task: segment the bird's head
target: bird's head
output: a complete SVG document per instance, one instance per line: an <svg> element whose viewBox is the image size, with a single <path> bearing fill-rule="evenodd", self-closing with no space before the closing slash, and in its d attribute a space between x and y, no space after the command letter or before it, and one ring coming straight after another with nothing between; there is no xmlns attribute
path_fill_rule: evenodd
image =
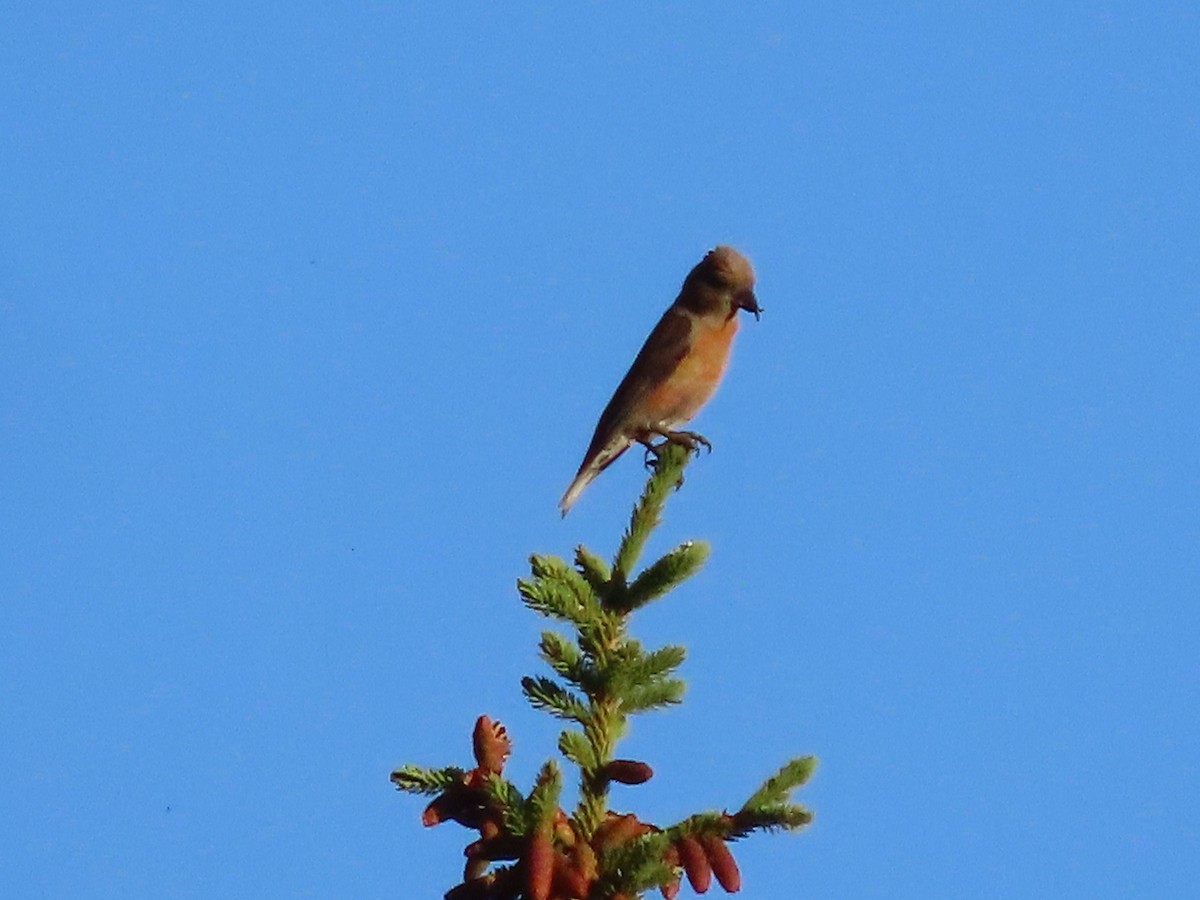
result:
<svg viewBox="0 0 1200 900"><path fill-rule="evenodd" d="M735 315L739 308L750 312L758 319L762 310L754 293L755 277L751 264L747 258L732 247L722 245L714 248L694 267L685 280L681 297L693 301L688 304L698 312L708 312L715 308L727 309L729 316Z"/></svg>

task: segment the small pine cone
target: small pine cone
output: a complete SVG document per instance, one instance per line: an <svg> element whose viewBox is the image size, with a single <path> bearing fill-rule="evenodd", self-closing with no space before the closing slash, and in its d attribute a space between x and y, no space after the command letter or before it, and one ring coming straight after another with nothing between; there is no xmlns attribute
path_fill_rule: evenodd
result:
<svg viewBox="0 0 1200 900"><path fill-rule="evenodd" d="M705 893L711 885L712 869L710 864L701 845L694 837L688 835L681 838L676 842L679 852L680 858L689 882L696 893Z"/></svg>
<svg viewBox="0 0 1200 900"><path fill-rule="evenodd" d="M678 847L674 844L669 844L664 852L663 861L668 868L675 870L680 866L680 857ZM680 876L676 874L673 881L660 885L660 890L665 900L674 900L680 889Z"/></svg>
<svg viewBox="0 0 1200 900"><path fill-rule="evenodd" d="M600 773L606 780L629 785L635 785L645 783L653 777L653 770L647 763L635 760L618 759L610 762L604 766Z"/></svg>
<svg viewBox="0 0 1200 900"><path fill-rule="evenodd" d="M481 794L461 786L452 786L450 789L434 798L427 806L422 815L422 822L427 828L447 820L453 820L469 828L481 828L486 818L486 812Z"/></svg>
<svg viewBox="0 0 1200 900"><path fill-rule="evenodd" d="M531 835L524 854L525 886L528 900L549 900L554 866L554 853L549 835L541 830Z"/></svg>
<svg viewBox="0 0 1200 900"><path fill-rule="evenodd" d="M651 830L651 826L641 822L634 813L619 815L609 813L605 820L598 826L593 836L592 844L596 850L603 851L623 844Z"/></svg>
<svg viewBox="0 0 1200 900"><path fill-rule="evenodd" d="M512 745L505 728L501 723L492 721L488 716L482 715L477 720L473 734L473 747L475 759L480 769L493 774L500 774L506 761L511 753Z"/></svg>
<svg viewBox="0 0 1200 900"><path fill-rule="evenodd" d="M469 844L465 849L465 855L471 859L481 859L487 861L515 860L520 858L524 849L525 843L520 837L505 834L489 838L482 838Z"/></svg>
<svg viewBox="0 0 1200 900"><path fill-rule="evenodd" d="M552 884L552 895L557 898L586 898L589 892L590 884L589 880L579 867L562 854L555 854Z"/></svg>
<svg viewBox="0 0 1200 900"><path fill-rule="evenodd" d="M442 811L446 805L444 798L445 795L440 795L430 802L422 813L422 824L426 827L430 827L441 823L446 818Z"/></svg>
<svg viewBox="0 0 1200 900"><path fill-rule="evenodd" d="M587 881L594 881L598 875L598 861L592 846L584 841L580 841L570 849L570 855L576 868L581 872Z"/></svg>
<svg viewBox="0 0 1200 900"><path fill-rule="evenodd" d="M726 842L718 836L712 835L706 835L700 839L703 848L713 872L722 888L727 892L731 893L739 891L741 886L740 873L735 860Z"/></svg>

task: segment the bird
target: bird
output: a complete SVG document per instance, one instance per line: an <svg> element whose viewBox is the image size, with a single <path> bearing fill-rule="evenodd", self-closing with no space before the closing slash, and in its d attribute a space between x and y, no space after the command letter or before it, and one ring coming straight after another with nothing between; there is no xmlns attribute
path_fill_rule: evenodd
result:
<svg viewBox="0 0 1200 900"><path fill-rule="evenodd" d="M636 441L647 449L647 460L665 445L652 443L655 437L696 450L701 446L711 449L711 443L697 432L674 430L692 419L714 393L726 368L732 339L738 328L738 310L750 311L757 321L762 311L754 291L755 277L750 261L734 248L722 244L710 250L685 278L679 293L650 334L601 415L579 470L558 504L564 518L587 486Z"/></svg>

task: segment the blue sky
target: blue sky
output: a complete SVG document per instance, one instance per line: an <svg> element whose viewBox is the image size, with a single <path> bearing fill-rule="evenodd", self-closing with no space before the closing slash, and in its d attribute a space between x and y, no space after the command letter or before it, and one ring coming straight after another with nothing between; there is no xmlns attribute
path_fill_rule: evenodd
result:
<svg viewBox="0 0 1200 900"><path fill-rule="evenodd" d="M466 763L478 713L505 721L517 744L510 772L525 785L553 748L557 724L525 707L518 690L544 623L520 606L514 586L531 552L612 551L643 474L632 454L600 477L565 521L555 511L604 403L690 266L714 243L731 242L756 262L763 321L745 320L725 384L695 423L716 449L693 465L650 552L702 537L714 550L702 574L634 622L644 641L688 645L686 703L637 722L622 750L654 765L654 781L616 794L614 805L666 823L700 808L736 806L787 757L815 752L822 768L798 797L817 811L811 830L738 844L747 897L1185 897L1199 879L1200 395L1200 78L1195 74L1200 18L1186 3L530 4L42 4L1 11L0 274L0 593L0 805L11 825L0 847L0 883L18 897L437 897L459 877L464 830L420 828L420 800L395 794L386 776L399 763Z"/></svg>

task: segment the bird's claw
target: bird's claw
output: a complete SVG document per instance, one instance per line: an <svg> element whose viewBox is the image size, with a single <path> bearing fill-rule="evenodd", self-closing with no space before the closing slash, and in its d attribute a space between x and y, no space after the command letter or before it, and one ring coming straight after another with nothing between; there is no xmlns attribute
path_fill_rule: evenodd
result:
<svg viewBox="0 0 1200 900"><path fill-rule="evenodd" d="M661 433L666 442L684 446L689 452L698 455L701 447L711 453L712 447L711 442L698 432L686 431L669 431Z"/></svg>
<svg viewBox="0 0 1200 900"><path fill-rule="evenodd" d="M644 442L644 455L643 464L645 469L652 470L656 467L661 450L662 449L648 442Z"/></svg>
<svg viewBox="0 0 1200 900"><path fill-rule="evenodd" d="M698 454L701 445L710 454L712 451L712 443L702 435L695 432L685 432L686 437L691 443L690 449Z"/></svg>
<svg viewBox="0 0 1200 900"><path fill-rule="evenodd" d="M640 440L644 448L644 458L643 462L646 469L654 469L664 449L669 445L673 444L685 447L689 452L698 455L701 447L711 453L712 449L712 443L702 435L696 432L686 431L664 431L653 432L664 439L655 445L648 436Z"/></svg>

